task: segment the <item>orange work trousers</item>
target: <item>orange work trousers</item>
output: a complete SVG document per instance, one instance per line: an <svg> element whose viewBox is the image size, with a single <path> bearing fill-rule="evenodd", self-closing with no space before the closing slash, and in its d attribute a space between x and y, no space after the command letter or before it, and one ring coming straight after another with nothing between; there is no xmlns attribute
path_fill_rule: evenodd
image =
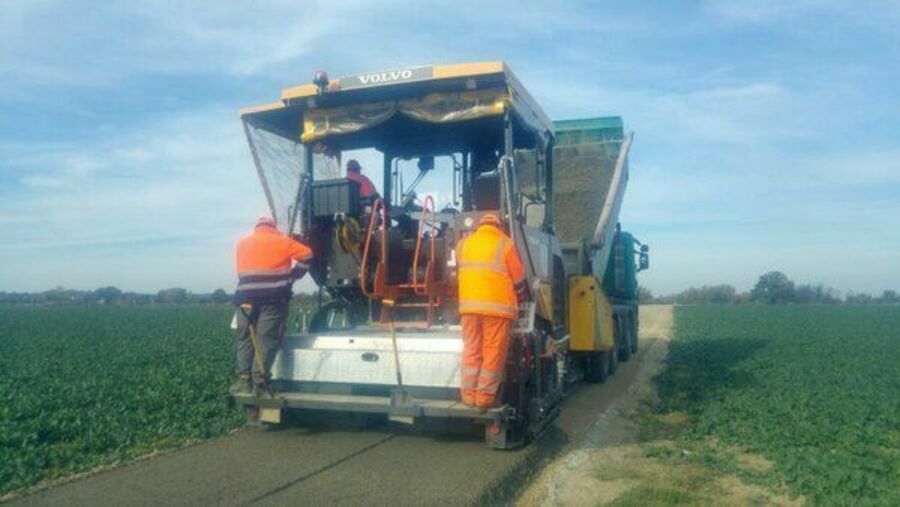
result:
<svg viewBox="0 0 900 507"><path fill-rule="evenodd" d="M470 314L462 314L461 319L463 346L461 370L461 399L464 404L478 407L489 408L497 405L500 386L503 380L512 320L508 318Z"/></svg>

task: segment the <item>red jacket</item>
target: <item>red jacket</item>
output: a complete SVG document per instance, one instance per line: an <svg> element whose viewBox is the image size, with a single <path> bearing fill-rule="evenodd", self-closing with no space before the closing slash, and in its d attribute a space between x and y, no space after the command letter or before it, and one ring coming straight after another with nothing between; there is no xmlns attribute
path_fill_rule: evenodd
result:
<svg viewBox="0 0 900 507"><path fill-rule="evenodd" d="M351 171L347 171L347 179L359 183L359 194L361 198L367 198L371 197L377 193L374 185L369 178L364 175Z"/></svg>

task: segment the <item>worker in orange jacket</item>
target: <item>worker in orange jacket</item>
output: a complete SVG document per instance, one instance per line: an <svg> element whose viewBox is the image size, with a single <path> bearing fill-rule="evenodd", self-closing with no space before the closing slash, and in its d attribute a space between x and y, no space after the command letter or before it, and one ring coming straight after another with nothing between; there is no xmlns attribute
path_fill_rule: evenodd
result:
<svg viewBox="0 0 900 507"><path fill-rule="evenodd" d="M277 230L275 221L267 216L258 220L252 234L241 239L237 244L236 258L238 281L233 302L237 305L237 361L239 379L231 390L239 392L251 392L251 379L256 388L265 385L283 334L288 312L293 282L305 275L313 256L312 249ZM292 269L292 261L297 261Z"/></svg>
<svg viewBox="0 0 900 507"><path fill-rule="evenodd" d="M365 200L370 200L378 195L374 185L370 179L361 173L361 167L358 161L353 158L346 163L346 176L348 180L353 181L359 184L359 198Z"/></svg>
<svg viewBox="0 0 900 507"><path fill-rule="evenodd" d="M461 368L461 399L463 403L481 408L489 408L497 405L499 389L503 379L511 326L518 313L518 305L525 298L525 272L513 241L503 232L501 222L496 214L486 214L481 219L476 231L459 242L457 247L459 290L459 308L464 343Z"/></svg>

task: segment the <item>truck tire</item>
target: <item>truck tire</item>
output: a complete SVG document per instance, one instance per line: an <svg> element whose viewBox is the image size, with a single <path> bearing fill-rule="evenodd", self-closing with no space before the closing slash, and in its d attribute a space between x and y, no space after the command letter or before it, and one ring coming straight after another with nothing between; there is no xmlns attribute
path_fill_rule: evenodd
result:
<svg viewBox="0 0 900 507"><path fill-rule="evenodd" d="M587 352L584 362L585 366L584 375L585 382L596 383L602 383L607 380L609 373L609 363L611 354L608 352Z"/></svg>
<svg viewBox="0 0 900 507"><path fill-rule="evenodd" d="M625 315L619 314L618 319L619 327L618 325L616 335L618 340L617 344L618 358L620 362L626 362L630 360L631 356L631 328L628 317Z"/></svg>
<svg viewBox="0 0 900 507"><path fill-rule="evenodd" d="M610 377L615 374L618 368L619 364L619 357L617 347L615 347L607 352L608 358L608 373Z"/></svg>
<svg viewBox="0 0 900 507"><path fill-rule="evenodd" d="M619 347L621 330L622 328L619 315L615 313L613 318L614 332L614 346L607 353L609 357L608 362L608 374L611 376L615 374L618 368L619 360L619 353L618 351Z"/></svg>
<svg viewBox="0 0 900 507"><path fill-rule="evenodd" d="M639 320L637 310L632 313L631 322L631 354L636 355L638 351L639 329Z"/></svg>

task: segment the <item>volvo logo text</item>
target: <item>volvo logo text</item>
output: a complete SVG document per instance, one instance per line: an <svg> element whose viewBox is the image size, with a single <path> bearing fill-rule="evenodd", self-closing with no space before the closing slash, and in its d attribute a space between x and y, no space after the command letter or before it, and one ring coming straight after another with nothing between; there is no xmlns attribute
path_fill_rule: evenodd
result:
<svg viewBox="0 0 900 507"><path fill-rule="evenodd" d="M407 70L392 71L377 73L362 75L358 76L362 84L372 84L403 80L412 78L413 75L412 70L406 69Z"/></svg>
<svg viewBox="0 0 900 507"><path fill-rule="evenodd" d="M433 78L433 67L413 67L411 68L369 73L340 78L340 89L350 89L362 87L366 87L387 85Z"/></svg>

